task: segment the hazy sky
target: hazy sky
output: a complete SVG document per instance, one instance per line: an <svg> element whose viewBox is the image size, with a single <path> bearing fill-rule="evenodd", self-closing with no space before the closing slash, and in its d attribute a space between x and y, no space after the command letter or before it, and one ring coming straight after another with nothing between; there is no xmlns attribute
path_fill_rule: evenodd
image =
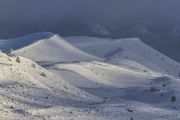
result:
<svg viewBox="0 0 180 120"><path fill-rule="evenodd" d="M1 23L4 21L54 21L66 19L74 19L74 18L86 20L104 20L108 21L112 20L115 21L128 22L132 22L142 20L148 22L160 20L167 21L179 21L180 17L179 10L180 12L180 0L0 0L0 19Z"/></svg>

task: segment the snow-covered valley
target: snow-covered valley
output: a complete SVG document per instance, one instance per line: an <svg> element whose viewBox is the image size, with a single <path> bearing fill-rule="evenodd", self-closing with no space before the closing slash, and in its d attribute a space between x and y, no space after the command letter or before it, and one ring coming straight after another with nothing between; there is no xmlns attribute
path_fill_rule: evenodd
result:
<svg viewBox="0 0 180 120"><path fill-rule="evenodd" d="M119 39L99 38L84 36L61 37L52 33L44 32L7 40L0 40L0 49L5 53L0 53L0 118L3 119L58 119L66 120L70 119L77 120L176 120L180 119L180 64L143 43L140 39L136 38Z"/></svg>

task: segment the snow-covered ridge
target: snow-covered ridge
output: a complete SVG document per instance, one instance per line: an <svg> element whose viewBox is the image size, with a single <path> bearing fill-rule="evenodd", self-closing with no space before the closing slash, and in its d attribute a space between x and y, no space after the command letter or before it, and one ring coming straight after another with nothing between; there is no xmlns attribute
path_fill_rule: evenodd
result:
<svg viewBox="0 0 180 120"><path fill-rule="evenodd" d="M37 62L60 62L71 62L80 61L97 60L101 60L101 58L96 57L92 55L88 54L83 51L80 50L64 40L58 35L53 35L53 36L47 39L43 39L39 40L38 41L34 43L29 45L30 46L23 47L20 49L13 51L13 53L19 55L24 56L33 60Z"/></svg>
<svg viewBox="0 0 180 120"><path fill-rule="evenodd" d="M96 60L101 60L101 59L92 55L86 53L80 50L64 40L58 34L54 34L49 32L43 32L41 33L36 33L17 38L4 40L0 40L0 49L5 52L12 52L12 53L27 57L37 62L71 62L78 61L83 60L81 61Z"/></svg>

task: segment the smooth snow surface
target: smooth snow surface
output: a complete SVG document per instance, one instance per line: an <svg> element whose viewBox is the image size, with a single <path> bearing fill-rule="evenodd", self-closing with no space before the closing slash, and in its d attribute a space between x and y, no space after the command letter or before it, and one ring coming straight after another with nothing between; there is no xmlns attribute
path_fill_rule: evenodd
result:
<svg viewBox="0 0 180 120"><path fill-rule="evenodd" d="M13 41L15 40L17 44L14 44L14 50L9 56L0 52L0 119L29 119L86 120L180 120L180 64L160 53L143 43L138 38L121 39L99 38L82 36L70 37L65 37L63 40L59 35L55 35L51 33L39 33L14 39L0 41L2 50L6 50L10 49L10 45L13 49ZM24 39L30 42L28 43L20 43Z"/></svg>

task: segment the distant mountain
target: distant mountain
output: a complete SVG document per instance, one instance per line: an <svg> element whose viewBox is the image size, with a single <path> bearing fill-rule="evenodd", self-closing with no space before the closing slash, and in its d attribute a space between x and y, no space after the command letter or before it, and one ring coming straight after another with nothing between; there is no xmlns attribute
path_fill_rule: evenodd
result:
<svg viewBox="0 0 180 120"><path fill-rule="evenodd" d="M179 48L180 43L179 38L180 40L179 31L179 24L166 24L162 23L142 24L135 24L123 26L122 25L117 23L105 25L104 24L92 23L86 23L76 22L74 23L73 21L63 22L62 21L55 26L50 25L52 26L41 25L36 27L36 30L35 28L31 28L27 27L33 25L20 26L22 27L12 25L10 26L16 29L14 33L11 32L12 29L7 30L2 27L0 28L1 34L0 33L1 38L13 37L17 37L23 35L36 32L46 31L50 31L61 34L61 36L86 36L103 37L116 38L116 39L120 38L124 38L135 37L139 38L145 43L168 56L173 59L179 62L180 61L180 57Z"/></svg>

